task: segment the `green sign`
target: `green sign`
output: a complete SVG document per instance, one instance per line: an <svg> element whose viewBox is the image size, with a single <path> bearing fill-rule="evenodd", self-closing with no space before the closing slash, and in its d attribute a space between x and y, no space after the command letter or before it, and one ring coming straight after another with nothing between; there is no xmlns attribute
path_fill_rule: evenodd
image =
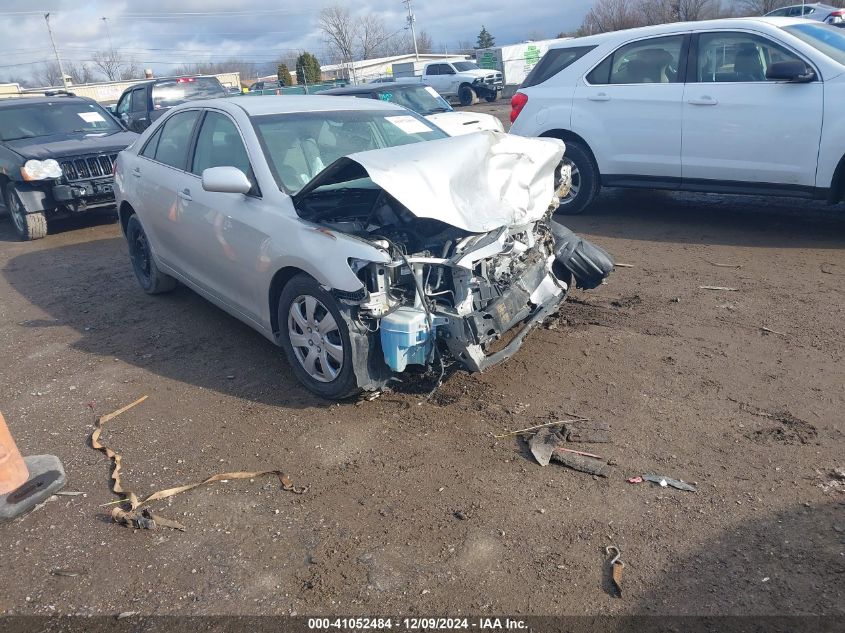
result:
<svg viewBox="0 0 845 633"><path fill-rule="evenodd" d="M538 48L533 45L529 45L526 49L524 55L525 68L526 72L530 70L539 62L540 56L540 52Z"/></svg>
<svg viewBox="0 0 845 633"><path fill-rule="evenodd" d="M485 51L482 55L479 61L479 67L486 69L497 69L496 59L492 51Z"/></svg>

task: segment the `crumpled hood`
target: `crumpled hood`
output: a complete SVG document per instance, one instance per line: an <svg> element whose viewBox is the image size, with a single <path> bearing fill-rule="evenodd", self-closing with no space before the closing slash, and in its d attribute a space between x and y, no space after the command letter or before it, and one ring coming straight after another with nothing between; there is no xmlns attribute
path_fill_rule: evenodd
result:
<svg viewBox="0 0 845 633"><path fill-rule="evenodd" d="M52 158L56 159L68 156L103 153L115 153L124 149L139 136L133 132L124 131L102 136L87 134L39 137L6 141L5 145L26 159L45 159Z"/></svg>
<svg viewBox="0 0 845 633"><path fill-rule="evenodd" d="M494 116L482 113L464 112L459 112L446 112L426 115L426 119L430 121L452 136L456 136L468 134L473 132L489 130L503 132L502 125Z"/></svg>
<svg viewBox="0 0 845 633"><path fill-rule="evenodd" d="M351 154L332 163L294 196L294 204L319 186L339 181L334 177L353 161L363 167L373 182L391 195L417 217L435 219L471 233L485 233L500 227L525 224L539 220L545 215L554 195L554 172L563 157L564 145L561 140L548 138L528 138L497 132L485 131L466 135Z"/></svg>

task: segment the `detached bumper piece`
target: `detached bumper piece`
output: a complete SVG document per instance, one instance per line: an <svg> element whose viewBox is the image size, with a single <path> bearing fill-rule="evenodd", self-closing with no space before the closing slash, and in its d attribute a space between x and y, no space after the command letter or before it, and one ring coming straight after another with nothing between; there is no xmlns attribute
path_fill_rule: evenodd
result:
<svg viewBox="0 0 845 633"><path fill-rule="evenodd" d="M556 222L550 221L550 227L555 239L555 246L554 251L556 260L573 275L577 287L584 289L594 289L614 270L614 263L610 255L603 249L580 237L567 228Z"/></svg>

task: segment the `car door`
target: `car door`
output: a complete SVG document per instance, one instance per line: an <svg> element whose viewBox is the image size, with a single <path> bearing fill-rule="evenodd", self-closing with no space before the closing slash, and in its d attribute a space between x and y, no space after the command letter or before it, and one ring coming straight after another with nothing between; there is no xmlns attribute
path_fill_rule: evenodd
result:
<svg viewBox="0 0 845 633"><path fill-rule="evenodd" d="M661 179L681 181L681 128L683 84L689 35L682 33L638 40L619 47L585 75L574 90L571 122L572 130L583 137L595 154L603 184Z"/></svg>
<svg viewBox="0 0 845 633"><path fill-rule="evenodd" d="M711 31L694 35L684 100L682 164L685 187L716 182L739 183L738 187L757 189L772 184L794 188L814 187L823 115L823 85L818 73L814 81L807 83L790 83L766 80L766 69L775 62L800 61L812 67L804 58L784 45L758 34L740 31Z"/></svg>
<svg viewBox="0 0 845 633"><path fill-rule="evenodd" d="M130 130L140 133L144 131L150 124L148 103L147 102L147 90L145 85L144 87L136 88L131 92L131 102L127 125Z"/></svg>
<svg viewBox="0 0 845 633"><path fill-rule="evenodd" d="M261 196L241 132L236 124L227 114L220 111L208 110L203 119L197 135L190 169L191 175L182 192L184 203L182 218L186 228L202 244L199 255L203 262L196 267L195 280L208 291L230 306L254 320L260 320L260 312L266 301L266 287L250 282L261 277L269 263L266 257L270 239L268 234L255 227L262 226ZM205 168L231 166L240 169L253 183L253 189L247 194L212 192L205 191L202 186L202 174Z"/></svg>
<svg viewBox="0 0 845 633"><path fill-rule="evenodd" d="M179 111L169 117L150 138L142 149L135 167L124 177L137 179L137 200L140 207L137 211L156 255L167 266L184 275L191 277L196 274L194 267L195 254L198 249L195 237L182 219L186 200L178 194L184 189L189 178L185 171L194 128L200 114L199 110Z"/></svg>
<svg viewBox="0 0 845 633"><path fill-rule="evenodd" d="M123 93L120 98L115 108L115 116L128 128L129 126L129 117L131 106L131 100L132 90Z"/></svg>

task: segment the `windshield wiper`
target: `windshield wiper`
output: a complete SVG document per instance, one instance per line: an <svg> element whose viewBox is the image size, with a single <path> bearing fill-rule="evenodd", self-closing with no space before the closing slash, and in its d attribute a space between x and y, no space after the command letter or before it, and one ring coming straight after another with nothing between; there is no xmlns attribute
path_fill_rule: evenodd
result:
<svg viewBox="0 0 845 633"><path fill-rule="evenodd" d="M437 113L448 112L452 110L442 107L437 107L439 108L434 108L429 111L429 113Z"/></svg>

